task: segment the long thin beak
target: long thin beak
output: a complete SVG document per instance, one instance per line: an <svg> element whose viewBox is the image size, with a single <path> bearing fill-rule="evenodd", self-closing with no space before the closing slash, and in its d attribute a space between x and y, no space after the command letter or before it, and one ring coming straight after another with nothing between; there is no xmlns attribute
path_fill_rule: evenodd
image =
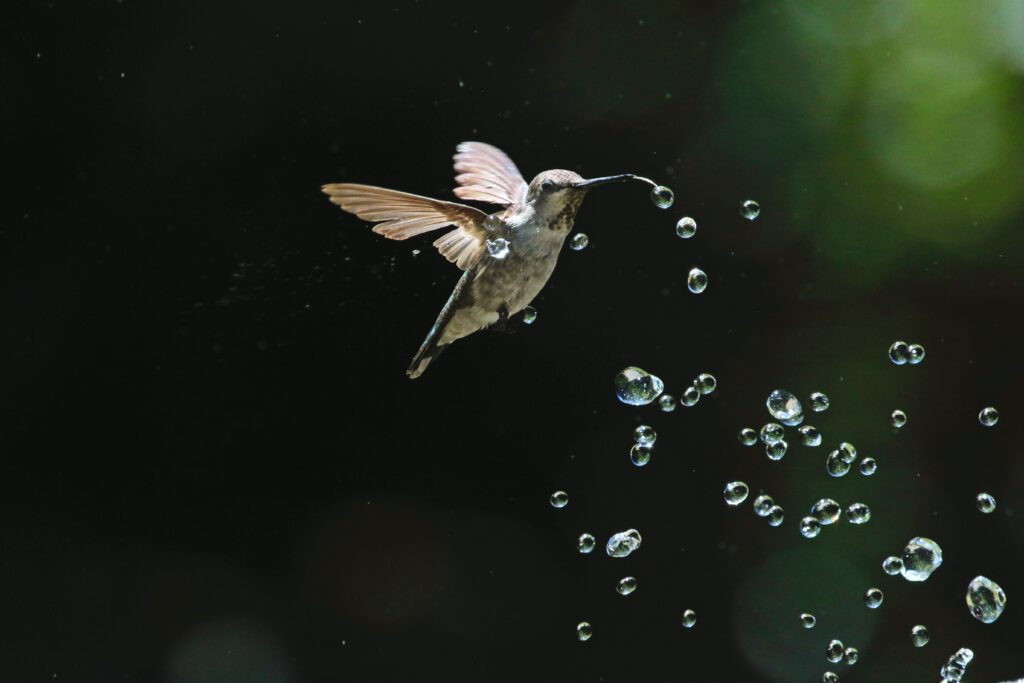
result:
<svg viewBox="0 0 1024 683"><path fill-rule="evenodd" d="M601 185L632 180L638 178L633 174L619 174L621 175L608 176L585 180L574 184L573 187L577 189L589 189Z"/></svg>

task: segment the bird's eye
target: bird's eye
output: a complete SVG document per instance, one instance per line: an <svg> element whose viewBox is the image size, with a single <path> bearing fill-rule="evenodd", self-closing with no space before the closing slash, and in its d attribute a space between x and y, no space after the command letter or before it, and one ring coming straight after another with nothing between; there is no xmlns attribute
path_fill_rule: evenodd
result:
<svg viewBox="0 0 1024 683"><path fill-rule="evenodd" d="M542 191L546 192L550 192L556 190L556 184L552 179L547 179L541 182L541 187Z"/></svg>

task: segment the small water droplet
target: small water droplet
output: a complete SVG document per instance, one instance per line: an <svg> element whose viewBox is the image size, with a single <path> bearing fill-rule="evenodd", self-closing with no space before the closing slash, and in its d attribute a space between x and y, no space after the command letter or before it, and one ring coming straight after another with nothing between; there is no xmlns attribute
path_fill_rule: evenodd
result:
<svg viewBox="0 0 1024 683"><path fill-rule="evenodd" d="M999 417L998 411L993 407L984 407L979 413L978 420L984 426L991 427L997 424Z"/></svg>
<svg viewBox="0 0 1024 683"><path fill-rule="evenodd" d="M826 468L829 474L834 477L840 477L844 476L849 472L851 465L844 461L839 450L834 450L827 456L826 463Z"/></svg>
<svg viewBox="0 0 1024 683"><path fill-rule="evenodd" d="M901 558L893 555L894 556L889 556L883 561L882 566L884 572L889 575L896 575L901 573L903 569L903 563Z"/></svg>
<svg viewBox="0 0 1024 683"><path fill-rule="evenodd" d="M606 553L610 556L616 558L622 558L626 557L640 547L642 539L639 533L635 528L614 534L610 537L606 544Z"/></svg>
<svg viewBox="0 0 1024 683"><path fill-rule="evenodd" d="M643 369L631 366L626 368L617 374L614 381L617 398L623 403L636 406L647 405L659 397L663 391L664 385L661 379L644 371Z"/></svg>
<svg viewBox="0 0 1024 683"><path fill-rule="evenodd" d="M808 629L814 628L816 624L816 618L813 614L807 613L801 613L800 618L801 624L803 628Z"/></svg>
<svg viewBox="0 0 1024 683"><path fill-rule="evenodd" d="M674 192L669 188L661 185L657 185L651 190L650 197L652 202L657 208L664 209L670 208L674 201Z"/></svg>
<svg viewBox="0 0 1024 683"><path fill-rule="evenodd" d="M581 641L586 641L590 639L592 635L592 628L590 622L583 621L576 626L577 638Z"/></svg>
<svg viewBox="0 0 1024 683"><path fill-rule="evenodd" d="M844 659L846 664L851 666L856 664L859 659L859 652L857 648L851 647L847 647L844 653Z"/></svg>
<svg viewBox="0 0 1024 683"><path fill-rule="evenodd" d="M789 426L794 426L803 420L803 410L802 405L798 398L790 392L780 389L776 389L770 393L766 401L766 406L769 413L783 424Z"/></svg>
<svg viewBox="0 0 1024 683"><path fill-rule="evenodd" d="M871 512L869 506L862 503L853 503L846 508L846 516L848 521L853 524L863 524L869 521L871 516Z"/></svg>
<svg viewBox="0 0 1024 683"><path fill-rule="evenodd" d="M773 505L769 510L767 517L769 525L773 527L778 527L784 522L784 509L778 505Z"/></svg>
<svg viewBox="0 0 1024 683"><path fill-rule="evenodd" d="M685 407L691 407L697 404L700 398L700 393L697 388L691 385L685 388L682 393L679 403Z"/></svg>
<svg viewBox="0 0 1024 683"><path fill-rule="evenodd" d="M838 683L839 679L838 675L835 672L827 671L823 674L822 679L823 683Z"/></svg>
<svg viewBox="0 0 1024 683"><path fill-rule="evenodd" d="M768 445L782 441L785 435L785 432L782 426L777 423L767 423L760 429L760 438L762 442Z"/></svg>
<svg viewBox="0 0 1024 683"><path fill-rule="evenodd" d="M864 595L864 603L868 608L875 609L881 605L884 599L884 594L879 588L869 588Z"/></svg>
<svg viewBox="0 0 1024 683"><path fill-rule="evenodd" d="M996 508L996 501L994 497L988 493L982 492L977 495L976 500L977 509L984 513L988 514L993 512Z"/></svg>
<svg viewBox="0 0 1024 683"><path fill-rule="evenodd" d="M740 214L746 219L752 221L758 217L760 213L760 207L757 201L749 199L742 202L740 210Z"/></svg>
<svg viewBox="0 0 1024 683"><path fill-rule="evenodd" d="M697 225L695 220L689 217L683 217L677 222L675 230L678 237L686 239L693 237L697 230Z"/></svg>
<svg viewBox="0 0 1024 683"><path fill-rule="evenodd" d="M757 516L764 517L768 515L775 503L772 497L766 494L761 494L754 500L753 507L754 511Z"/></svg>
<svg viewBox="0 0 1024 683"><path fill-rule="evenodd" d="M874 458L866 457L859 463L859 469L863 476L872 476L877 470L877 463Z"/></svg>
<svg viewBox="0 0 1024 683"><path fill-rule="evenodd" d="M754 429L748 427L741 429L738 435L738 441L745 446L752 446L756 443L758 438L757 433Z"/></svg>
<svg viewBox="0 0 1024 683"><path fill-rule="evenodd" d="M809 397L809 404L814 412L819 413L826 411L830 406L830 400L828 396L821 392L814 392Z"/></svg>
<svg viewBox="0 0 1024 683"><path fill-rule="evenodd" d="M616 591L621 595L625 596L630 594L636 590L638 583L636 578L631 576L626 576L619 580L616 586Z"/></svg>
<svg viewBox="0 0 1024 683"><path fill-rule="evenodd" d="M584 233L578 232L572 236L570 240L570 248L575 251L580 251L586 248L589 243L589 237Z"/></svg>
<svg viewBox="0 0 1024 683"><path fill-rule="evenodd" d="M526 306L523 310L523 323L527 325L532 325L535 321L537 317L537 311L534 307L530 306Z"/></svg>
<svg viewBox="0 0 1024 683"><path fill-rule="evenodd" d="M578 539L578 549L581 554L588 554L592 552L596 546L596 539L591 533L582 533Z"/></svg>
<svg viewBox="0 0 1024 683"><path fill-rule="evenodd" d="M737 506L744 502L747 498L749 493L749 488L746 483L739 481L734 481L726 484L724 491L724 497L727 504L731 506Z"/></svg>
<svg viewBox="0 0 1024 683"><path fill-rule="evenodd" d="M818 447L822 442L822 437L819 431L814 426L808 425L802 425L798 430L801 436L802 445L809 447Z"/></svg>
<svg viewBox="0 0 1024 683"><path fill-rule="evenodd" d="M564 491L559 490L551 494L550 498L550 502L552 506L558 509L565 508L569 501L568 494Z"/></svg>
<svg viewBox="0 0 1024 683"><path fill-rule="evenodd" d="M815 538L821 533L821 524L815 517L807 516L802 518L799 526L801 535L807 538Z"/></svg>
<svg viewBox="0 0 1024 683"><path fill-rule="evenodd" d="M634 443L644 446L653 446L657 438L657 434L653 428L647 425L640 425L634 429Z"/></svg>
<svg viewBox="0 0 1024 683"><path fill-rule="evenodd" d="M897 365L905 365L910 360L910 347L906 342L900 341L896 341L889 347L888 354L891 362Z"/></svg>
<svg viewBox="0 0 1024 683"><path fill-rule="evenodd" d="M911 630L911 638L912 642L915 647L923 647L930 641L930 635L927 628L922 625L915 625Z"/></svg>
<svg viewBox="0 0 1024 683"><path fill-rule="evenodd" d="M633 464L639 467L642 467L649 463L652 451L651 447L639 444L632 445L630 452L630 459Z"/></svg>
<svg viewBox="0 0 1024 683"><path fill-rule="evenodd" d="M677 405L675 398L672 396L664 393L658 400L659 407L664 413L672 412L676 409Z"/></svg>
<svg viewBox="0 0 1024 683"><path fill-rule="evenodd" d="M684 611L681 622L683 627L688 628L693 628L696 623L697 616L695 611L691 609L688 609Z"/></svg>
<svg viewBox="0 0 1024 683"><path fill-rule="evenodd" d="M782 459L787 451L788 445L785 440L780 440L771 444L767 444L765 449L767 457L773 461L777 461Z"/></svg>
<svg viewBox="0 0 1024 683"><path fill-rule="evenodd" d="M826 659L831 663L837 663L841 661L845 653L845 648L842 641L833 638L830 642L826 650Z"/></svg>
<svg viewBox="0 0 1024 683"><path fill-rule="evenodd" d="M823 525L831 525L839 521L842 511L842 509L838 502L829 498L823 498L816 502L811 508L810 513L815 518Z"/></svg>
<svg viewBox="0 0 1024 683"><path fill-rule="evenodd" d="M890 419L891 424L893 427L898 429L903 427L907 421L907 416L904 411L897 409L892 412Z"/></svg>
<svg viewBox="0 0 1024 683"><path fill-rule="evenodd" d="M499 237L492 240L485 240L486 247L491 257L501 260L506 258L510 252L510 244L508 240Z"/></svg>
<svg viewBox="0 0 1024 683"><path fill-rule="evenodd" d="M986 624L995 622L1000 616L1005 608L1006 600L1005 592L998 584L984 576L978 576L970 582L966 596L966 602L973 617Z"/></svg>
<svg viewBox="0 0 1024 683"><path fill-rule="evenodd" d="M717 386L717 381L715 377L708 373L702 373L693 381L693 386L703 395L707 395L713 393Z"/></svg>
<svg viewBox="0 0 1024 683"><path fill-rule="evenodd" d="M908 348L908 363L915 365L919 364L925 359L925 351L924 347L918 344L911 344Z"/></svg>
<svg viewBox="0 0 1024 683"><path fill-rule="evenodd" d="M942 563L942 550L936 542L926 537L915 537L909 541L902 553L901 557L903 564L901 571L904 578L913 582L925 581Z"/></svg>
<svg viewBox="0 0 1024 683"><path fill-rule="evenodd" d="M688 289L693 293L698 294L704 292L708 283L708 278L705 272L699 268L693 267L688 274L687 285Z"/></svg>

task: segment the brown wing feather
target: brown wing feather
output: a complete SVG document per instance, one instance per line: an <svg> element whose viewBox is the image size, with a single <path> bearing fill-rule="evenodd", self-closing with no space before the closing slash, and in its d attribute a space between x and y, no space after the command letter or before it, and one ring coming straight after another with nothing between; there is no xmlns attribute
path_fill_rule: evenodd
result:
<svg viewBox="0 0 1024 683"><path fill-rule="evenodd" d="M455 195L462 199L475 200L505 205L517 205L525 203L527 184L516 166L506 154L494 146L479 142L463 142L458 145L454 160L454 167L457 174L456 181L459 185L454 191Z"/></svg>
<svg viewBox="0 0 1024 683"><path fill-rule="evenodd" d="M390 239L401 240L426 232L453 225L458 227L434 243L446 258L464 270L475 261L482 252L487 233L484 227L485 213L469 206L373 186L343 183L323 185L322 191L329 196L331 202L365 220L378 223L372 230Z"/></svg>

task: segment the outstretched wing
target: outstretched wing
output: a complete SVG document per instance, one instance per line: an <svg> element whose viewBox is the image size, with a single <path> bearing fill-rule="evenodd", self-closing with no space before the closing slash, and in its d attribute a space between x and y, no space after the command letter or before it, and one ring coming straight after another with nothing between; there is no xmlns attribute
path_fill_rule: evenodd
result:
<svg viewBox="0 0 1024 683"><path fill-rule="evenodd" d="M457 147L457 151L454 157L454 168L457 174L456 181L459 185L454 191L455 195L461 199L475 200L504 205L519 205L526 202L527 184L516 166L506 154L496 147L480 142L462 142Z"/></svg>
<svg viewBox="0 0 1024 683"><path fill-rule="evenodd" d="M401 240L426 232L452 225L458 226L434 242L440 253L463 270L472 265L483 251L487 232L484 227L485 213L473 207L379 187L345 183L325 184L321 190L329 196L331 202L362 219L379 224L373 227L373 231L390 239Z"/></svg>

